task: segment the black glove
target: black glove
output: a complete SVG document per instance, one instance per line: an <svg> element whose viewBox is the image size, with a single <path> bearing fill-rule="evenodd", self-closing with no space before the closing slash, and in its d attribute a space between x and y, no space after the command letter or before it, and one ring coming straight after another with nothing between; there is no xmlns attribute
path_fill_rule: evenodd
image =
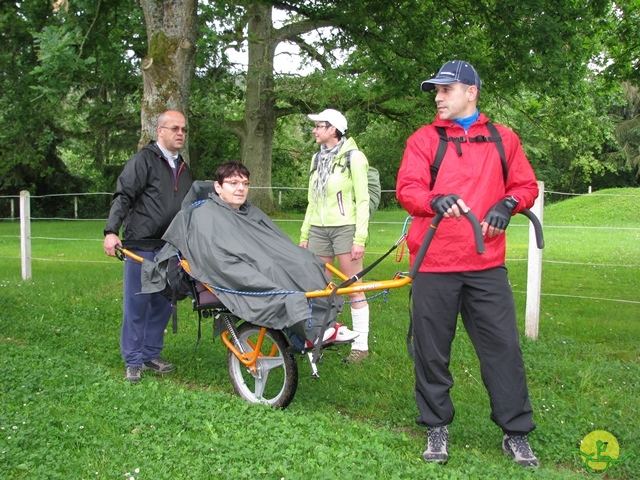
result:
<svg viewBox="0 0 640 480"><path fill-rule="evenodd" d="M503 199L497 203L490 209L485 217L485 222L496 229L506 230L515 209L519 202L513 197L509 197Z"/></svg>
<svg viewBox="0 0 640 480"><path fill-rule="evenodd" d="M455 205L459 197L453 194L449 194L444 196L440 195L434 197L430 204L431 208L438 214L444 215L448 209Z"/></svg>

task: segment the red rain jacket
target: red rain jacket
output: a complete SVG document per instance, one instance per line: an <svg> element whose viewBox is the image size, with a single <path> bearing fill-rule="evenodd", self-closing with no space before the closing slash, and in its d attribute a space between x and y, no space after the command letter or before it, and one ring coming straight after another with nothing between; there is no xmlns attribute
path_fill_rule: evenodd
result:
<svg viewBox="0 0 640 480"><path fill-rule="evenodd" d="M518 137L513 131L502 125L496 125L503 142L508 168L508 177L505 185L500 157L495 142L465 142L461 144L462 156L458 156L454 143L450 142L440 167L433 190L429 189L431 178L430 165L434 161L440 140L435 126L445 126L449 137L474 137L479 135L490 136L487 126L488 119L482 112L466 133L459 124L437 117L433 124L422 127L409 137L397 178L396 195L399 202L413 218L407 240L412 264L435 214L429 204L436 195L456 194L464 201L481 223L490 208L504 197L514 196L519 202L514 214L532 206L538 194L538 188L534 172L524 153ZM485 253L480 255L476 251L472 226L466 219L442 218L419 272L456 272L484 270L504 264L506 250L505 235L485 239Z"/></svg>

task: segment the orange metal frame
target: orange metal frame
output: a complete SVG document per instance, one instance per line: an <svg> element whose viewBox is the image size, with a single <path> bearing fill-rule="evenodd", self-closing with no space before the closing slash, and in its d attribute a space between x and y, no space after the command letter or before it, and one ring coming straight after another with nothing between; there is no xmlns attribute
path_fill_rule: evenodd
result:
<svg viewBox="0 0 640 480"><path fill-rule="evenodd" d="M342 295L351 293L399 288L410 284L412 280L410 271L409 275L398 273L390 280L366 282L358 281L346 287L340 288L333 283L329 283L325 289L305 292L307 298L325 297L334 294ZM253 373L257 371L256 362L262 354L261 349L263 345L266 328L262 326L256 343L248 343L254 350L244 353L240 352L233 343L228 330L222 333L222 340L226 347ZM428 232L414 262L414 268L420 265L423 257L439 222L443 218L441 214L437 214L433 219ZM477 252L482 253L485 249L480 224L472 211L462 212L474 226ZM541 224L535 215L527 209L520 212L529 218L535 228L537 245L541 250L544 246L544 241ZM326 264L326 269L346 283L350 278L340 271L334 265ZM143 258L126 249L118 248L123 254L141 263ZM187 260L183 259L181 265L187 273L191 273ZM277 350L274 346L267 356L274 356ZM208 285L203 284L211 293L215 294L214 289Z"/></svg>
<svg viewBox="0 0 640 480"><path fill-rule="evenodd" d="M358 292L382 290L402 287L408 285L412 281L410 277L397 273L392 280L365 282L361 281L353 284L349 287L339 288L333 283L329 283L325 289L306 292L305 294L307 298L316 298L330 296L337 289L336 294L341 295ZM264 341L266 331L266 327L261 327L256 343L250 342L249 343L253 350L243 353L237 349L230 337L231 333L227 330L221 334L221 338L226 347L237 357L239 361L249 369L252 373L256 373L256 363L260 356L264 356L261 352ZM327 263L326 268L337 277L345 282L350 278L333 265ZM119 250L126 256L138 262L143 262L143 258L126 249L122 248ZM182 259L180 263L182 267L187 273L191 274L190 266L186 259ZM277 348L273 345L270 352L266 356L272 356L276 354ZM202 285L213 294L215 295L214 289L208 285L203 283Z"/></svg>

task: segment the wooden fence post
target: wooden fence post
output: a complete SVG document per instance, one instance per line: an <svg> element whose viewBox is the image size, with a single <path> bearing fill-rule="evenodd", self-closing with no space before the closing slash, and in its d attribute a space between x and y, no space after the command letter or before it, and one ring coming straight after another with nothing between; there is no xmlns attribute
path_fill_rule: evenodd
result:
<svg viewBox="0 0 640 480"><path fill-rule="evenodd" d="M20 191L20 226L21 248L21 258L22 276L23 280L31 279L32 275L31 260L31 241L30 218L30 195L29 191Z"/></svg>
<svg viewBox="0 0 640 480"><path fill-rule="evenodd" d="M528 268L527 281L526 309L525 324L525 332L526 336L535 340L538 337L540 314L541 282L542 272L542 251L537 246L534 227L530 223L529 228ZM538 218L543 226L544 190L544 182L539 181L538 184L540 194L531 210Z"/></svg>

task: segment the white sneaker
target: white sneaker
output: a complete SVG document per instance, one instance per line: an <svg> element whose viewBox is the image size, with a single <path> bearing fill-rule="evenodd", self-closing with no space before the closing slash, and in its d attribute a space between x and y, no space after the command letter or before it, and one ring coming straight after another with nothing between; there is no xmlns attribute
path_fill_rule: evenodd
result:
<svg viewBox="0 0 640 480"><path fill-rule="evenodd" d="M353 342L353 340L360 335L350 330L344 325L336 322L335 325L326 329L323 336L322 347L338 344L347 344ZM307 347L312 347L316 345L307 340L306 341Z"/></svg>
<svg viewBox="0 0 640 480"><path fill-rule="evenodd" d="M327 339L326 334L323 343L329 343L327 342L336 343L350 343L354 341L359 335L359 333L354 332L348 329L346 325L340 323L336 323L334 327L336 332Z"/></svg>
<svg viewBox="0 0 640 480"><path fill-rule="evenodd" d="M323 344L333 335L335 334L335 328L333 327L328 327L325 331L323 337ZM317 343L317 339L316 342L311 342L309 339L305 340L306 347L309 348L314 347Z"/></svg>

